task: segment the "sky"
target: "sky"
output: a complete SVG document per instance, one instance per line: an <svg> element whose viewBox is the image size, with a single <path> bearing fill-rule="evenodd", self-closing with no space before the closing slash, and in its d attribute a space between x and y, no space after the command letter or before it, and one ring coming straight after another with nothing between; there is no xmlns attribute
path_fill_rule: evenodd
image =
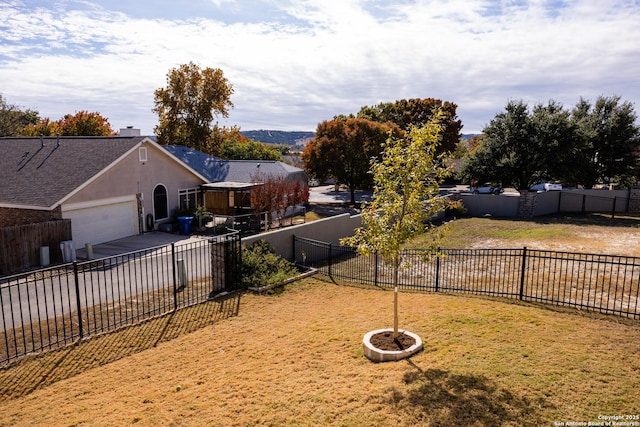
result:
<svg viewBox="0 0 640 427"><path fill-rule="evenodd" d="M512 100L523 100L531 106L555 100L570 109L582 98L593 101L600 96L617 96L632 103L640 114L640 0L255 0L0 0L0 92L7 103L32 109L53 120L83 110L102 114L116 130L129 126L141 129L142 135L151 135L159 117L152 110L155 89L165 87L169 71L191 61L202 67L220 68L234 90L229 118L217 117L218 124L249 130L261 129L315 131L318 124L339 114L357 113L361 107L408 98L435 98L456 103L463 133L478 133Z"/></svg>

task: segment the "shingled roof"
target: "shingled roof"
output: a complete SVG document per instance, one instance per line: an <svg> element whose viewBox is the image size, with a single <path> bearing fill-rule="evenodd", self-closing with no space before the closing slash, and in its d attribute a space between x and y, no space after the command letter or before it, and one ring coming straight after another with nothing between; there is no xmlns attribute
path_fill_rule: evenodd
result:
<svg viewBox="0 0 640 427"><path fill-rule="evenodd" d="M56 137L34 138L0 138L0 206L12 206L40 208L54 208L69 195L137 146L145 137Z"/></svg>
<svg viewBox="0 0 640 427"><path fill-rule="evenodd" d="M220 182L227 182L250 183L255 182L255 177L260 176L276 177L280 176L298 179L307 179L303 170L279 161L257 160L225 160L182 145L171 145L162 147L208 179L211 183Z"/></svg>

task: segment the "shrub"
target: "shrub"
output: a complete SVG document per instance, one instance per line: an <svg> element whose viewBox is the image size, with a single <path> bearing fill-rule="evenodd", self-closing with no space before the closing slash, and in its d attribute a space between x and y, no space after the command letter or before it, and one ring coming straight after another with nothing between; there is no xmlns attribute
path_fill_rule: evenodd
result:
<svg viewBox="0 0 640 427"><path fill-rule="evenodd" d="M267 242L263 240L259 240L248 248L242 245L241 284L243 288L253 287L274 286L282 283L287 279L294 276L298 273L294 263L288 261L277 255Z"/></svg>
<svg viewBox="0 0 640 427"><path fill-rule="evenodd" d="M445 212L447 216L462 216L466 215L468 211L462 202L462 200L455 200L447 199L446 207Z"/></svg>

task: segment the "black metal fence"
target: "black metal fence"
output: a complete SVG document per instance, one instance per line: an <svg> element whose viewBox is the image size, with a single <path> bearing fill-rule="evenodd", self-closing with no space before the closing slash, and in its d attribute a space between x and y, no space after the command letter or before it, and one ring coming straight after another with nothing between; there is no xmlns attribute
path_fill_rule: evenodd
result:
<svg viewBox="0 0 640 427"><path fill-rule="evenodd" d="M441 249L442 257L429 257L427 250L411 249L403 251L398 283L401 289L418 291L457 292L513 298L525 301L539 302L572 307L632 318L640 318L640 258L632 257L521 249ZM393 283L392 268L376 255L358 256L354 248L335 245L295 236L294 241L295 261L297 265L315 268L334 279L385 288L391 287Z"/></svg>
<svg viewBox="0 0 640 427"><path fill-rule="evenodd" d="M235 290L239 283L240 239L238 232L190 243L161 246L101 259L67 264L22 274L0 278L0 366L25 355L55 348L128 325L136 324L151 318L205 301L220 293Z"/></svg>
<svg viewBox="0 0 640 427"><path fill-rule="evenodd" d="M238 232L243 236L257 234L264 230L271 230L306 222L306 208L303 206L293 206L278 212L274 212L270 213L266 212L234 215L219 215L211 214L212 218L211 224L220 226L225 230L233 230Z"/></svg>

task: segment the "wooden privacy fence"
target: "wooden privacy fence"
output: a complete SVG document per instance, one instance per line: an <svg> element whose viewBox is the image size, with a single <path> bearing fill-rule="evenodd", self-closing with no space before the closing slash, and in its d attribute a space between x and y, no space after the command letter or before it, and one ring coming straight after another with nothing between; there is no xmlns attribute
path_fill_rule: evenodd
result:
<svg viewBox="0 0 640 427"><path fill-rule="evenodd" d="M49 248L50 263L62 263L62 254L59 246L62 241L71 240L72 235L70 219L59 220L0 228L0 276L2 276L41 265L40 254L40 248L44 246Z"/></svg>

